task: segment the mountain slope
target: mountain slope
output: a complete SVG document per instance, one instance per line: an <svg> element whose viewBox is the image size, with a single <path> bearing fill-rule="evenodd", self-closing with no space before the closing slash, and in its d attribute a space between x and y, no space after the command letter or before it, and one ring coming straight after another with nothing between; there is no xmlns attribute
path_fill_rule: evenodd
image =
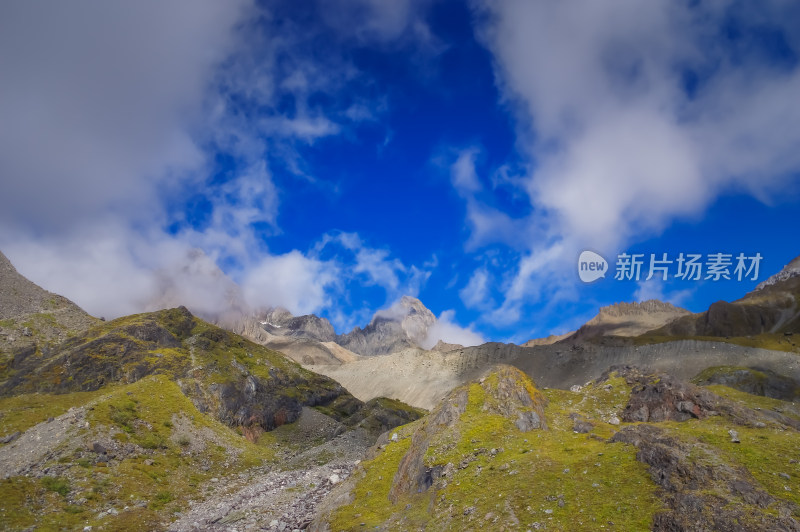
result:
<svg viewBox="0 0 800 532"><path fill-rule="evenodd" d="M286 502L295 501L298 513L312 507L334 484L321 482L337 471L343 476L381 432L419 418L423 412L392 400L378 399L363 404L336 382L306 370L282 355L193 317L185 307L125 317L97 325L59 345L13 360L0 385L0 473L0 528L10 529L98 526L122 531L163 529L191 504L214 500L213 508L197 518L208 530L223 518L235 521L246 518L219 504L245 477L261 493L279 477L293 482L272 490ZM252 514L251 525L264 527L278 514ZM294 485L308 474L308 483ZM295 517L299 522L306 518L303 512Z"/></svg>
<svg viewBox="0 0 800 532"><path fill-rule="evenodd" d="M351 477L332 493L312 530L420 529L431 530L601 530L800 530L800 494L794 487L800 479L800 466L792 457L800 440L800 411L795 404L751 396L716 386L713 392L665 376L643 373L631 368L620 368L578 391L541 390L516 369L499 366L483 378L453 390L426 418L396 430L397 436L379 442L370 458L358 466ZM535 412L540 424L518 424L519 412Z"/></svg>
<svg viewBox="0 0 800 532"><path fill-rule="evenodd" d="M276 516L298 527L308 523L316 505L335 484L330 478L344 478L381 432L419 418L425 412L383 397L362 403L332 379L310 372L283 355L199 319L183 307L129 316L106 322L93 319L66 300L45 291L20 276L6 261L3 265L3 312L16 317L39 313L43 307L60 311L57 317L76 321L57 321L59 334L49 335L32 330L29 343L5 352L0 364L0 526L3 530L96 528L114 530L186 530L226 528L228 523L238 522L265 529ZM174 522L177 516L186 512L190 522ZM258 498L267 493L268 504ZM67 328L73 323L87 326Z"/></svg>
<svg viewBox="0 0 800 532"><path fill-rule="evenodd" d="M19 274L7 258L0 251L0 362L19 349L36 351L37 346L43 346L61 341L72 335L85 330L98 321L68 299L46 291Z"/></svg>
<svg viewBox="0 0 800 532"><path fill-rule="evenodd" d="M790 336L800 332L800 276L797 272L798 257L783 269L740 299L733 302L719 301L712 304L707 311L697 314L681 317L659 329L648 332L642 337L670 337L674 336L687 337L702 337L739 338L741 342L748 343L744 338L756 335L763 346L781 349L792 350Z"/></svg>
<svg viewBox="0 0 800 532"><path fill-rule="evenodd" d="M152 374L165 375L174 380L201 411L208 412L224 423L248 433L259 433L296 420L304 406L323 406L340 421L354 414L362 405L335 381L302 368L282 355L195 318L186 308L180 308L130 316L95 326L59 346L45 349L41 355L19 356L12 360L0 385L0 397L26 393L63 393L96 390L108 384L130 384Z"/></svg>
<svg viewBox="0 0 800 532"><path fill-rule="evenodd" d="M361 359L339 366L309 366L343 383L362 401L378 395L386 395L429 410L450 390L472 379L490 365L498 363L510 364L533 376L544 386L565 389L598 378L609 366L625 364L638 366L650 371L664 371L688 380L708 368L736 368L750 375L775 375L769 379L788 394L794 394L795 383L800 383L800 338L793 331L800 329L797 300L800 296L800 276L776 274L776 280L733 303L715 303L706 313L694 314L663 302L623 303L600 309L597 316L574 333L554 341L531 341L521 346L491 342L478 346L458 348L444 352L429 352L418 349L408 349L382 357ZM742 316L754 316L760 325L771 315L773 332L753 334ZM775 389L773 385L753 384L745 375L741 384L752 390ZM711 324L713 330L701 329L705 334L696 334L703 324ZM734 310L730 312L717 312L722 307ZM794 271L792 264L783 271ZM759 324L755 331L764 330Z"/></svg>

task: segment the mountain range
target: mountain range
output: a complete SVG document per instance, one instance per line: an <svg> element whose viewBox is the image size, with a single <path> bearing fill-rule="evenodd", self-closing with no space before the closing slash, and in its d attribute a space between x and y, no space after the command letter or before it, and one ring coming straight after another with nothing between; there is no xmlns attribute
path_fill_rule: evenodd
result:
<svg viewBox="0 0 800 532"><path fill-rule="evenodd" d="M467 347L435 339L436 316L417 299L406 297L347 334L337 334L329 321L314 315L294 316L284 309L201 311L213 324L181 306L106 321L89 316L75 304L28 281L0 253L0 525L3 529L178 530L462 530L484 528L495 530L800 530L800 411L796 402L800 395L800 257L736 302L717 302L697 315L664 302L620 303L605 308L575 332L516 345L493 342Z"/></svg>

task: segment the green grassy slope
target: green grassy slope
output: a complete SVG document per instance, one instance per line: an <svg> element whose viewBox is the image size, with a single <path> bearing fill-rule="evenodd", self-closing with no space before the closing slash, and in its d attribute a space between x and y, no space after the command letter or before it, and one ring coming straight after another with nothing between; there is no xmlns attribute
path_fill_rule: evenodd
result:
<svg viewBox="0 0 800 532"><path fill-rule="evenodd" d="M711 387L724 410L748 414L734 419L724 414L657 423L620 423L632 393L646 393L645 388L614 373L607 379L577 391L551 390L536 391L526 377L519 378L533 395L543 394L547 404L543 409L548 429L521 432L509 417L492 413L490 403L496 400L484 383L474 382L449 395L445 402L455 403L458 393L467 393L466 407L453 424L434 437L425 455L425 467L434 477L428 488L392 497L398 476L428 417L397 430L397 441L385 441L354 475L347 504L331 509L324 519L335 530L533 530L651 530L686 518L677 507L690 498L702 506L699 513L683 512L693 519L706 519L707 530L731 524L741 530L775 529L779 520L800 519L800 454L800 432L768 416L761 417L759 409L782 412L787 418L800 419L800 408L787 402L750 395L723 387ZM663 452L678 469L664 471L647 461ZM711 474L700 483L691 469ZM728 430L737 430L741 443L733 443Z"/></svg>

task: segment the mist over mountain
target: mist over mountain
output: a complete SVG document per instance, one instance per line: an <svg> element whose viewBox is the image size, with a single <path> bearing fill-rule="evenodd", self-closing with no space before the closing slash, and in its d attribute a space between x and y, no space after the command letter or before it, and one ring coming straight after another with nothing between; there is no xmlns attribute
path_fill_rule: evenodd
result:
<svg viewBox="0 0 800 532"><path fill-rule="evenodd" d="M353 351L363 355L381 355L399 351L406 348L427 345L429 332L436 322L435 316L417 299L404 295L399 302L386 310L377 312L368 325L363 328L357 327L352 331L337 338L337 343ZM431 343L436 344L437 339Z"/></svg>

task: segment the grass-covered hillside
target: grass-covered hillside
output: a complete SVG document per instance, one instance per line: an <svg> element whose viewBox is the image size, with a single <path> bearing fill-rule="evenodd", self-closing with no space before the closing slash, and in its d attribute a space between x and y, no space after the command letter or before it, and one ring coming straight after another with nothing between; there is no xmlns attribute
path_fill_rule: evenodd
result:
<svg viewBox="0 0 800 532"><path fill-rule="evenodd" d="M319 529L346 530L736 530L797 530L800 526L800 407L793 403L751 395L722 386L702 388L661 375L648 375L623 367L575 391L541 390L515 368L503 367L480 380L454 390L429 416L401 428L373 449L373 454L330 499L323 517L314 525Z"/></svg>
<svg viewBox="0 0 800 532"><path fill-rule="evenodd" d="M357 441L369 441L392 427L418 419L424 412L393 400L377 399L363 404L333 380L304 369L284 356L195 318L184 307L101 322L57 345L42 345L39 350L16 350L0 370L0 530L83 530L162 530L196 504L222 496L256 473L292 467L288 459L345 434L358 433ZM336 459L335 449L313 454L314 466Z"/></svg>
<svg viewBox="0 0 800 532"><path fill-rule="evenodd" d="M1 368L0 397L34 392L59 394L97 390L107 385L133 383L149 375L163 375L174 381L201 411L209 412L225 424L257 432L271 429L296 419L303 405L325 407L328 413L344 418L354 413L362 405L335 381L304 369L281 354L258 345L232 333L211 325L193 316L184 307L126 317L93 326L83 333L55 346L46 347L39 352L20 351Z"/></svg>

